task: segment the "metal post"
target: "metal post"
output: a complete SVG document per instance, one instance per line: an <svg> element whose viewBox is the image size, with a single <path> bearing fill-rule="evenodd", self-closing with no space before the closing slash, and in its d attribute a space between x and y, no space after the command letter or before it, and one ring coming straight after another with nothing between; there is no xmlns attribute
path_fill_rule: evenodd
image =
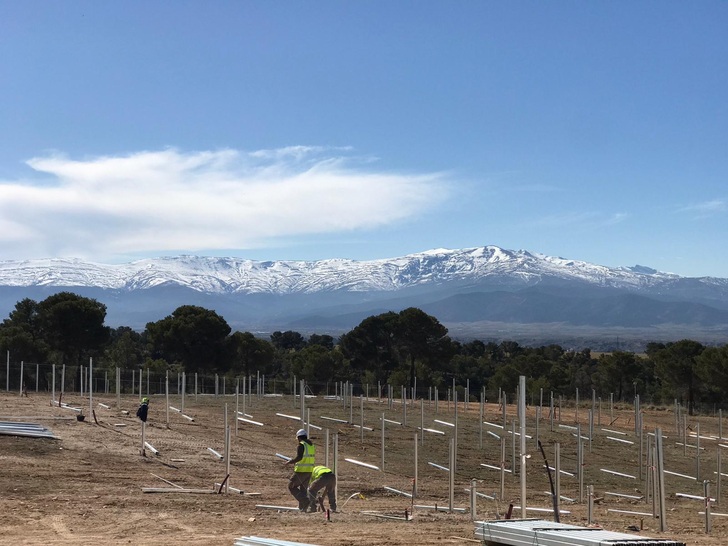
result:
<svg viewBox="0 0 728 546"><path fill-rule="evenodd" d="M655 436L657 459L657 478L656 483L658 484L659 496L659 514L660 532L667 532L665 497L664 465L663 452L663 443L662 432L660 428L656 428Z"/></svg>
<svg viewBox="0 0 728 546"><path fill-rule="evenodd" d="M721 471L722 473L721 454L721 448L720 445L717 449L717 457L716 461L717 465L716 495L715 497L716 501L716 506L720 506L721 487L722 481L722 476Z"/></svg>
<svg viewBox="0 0 728 546"><path fill-rule="evenodd" d="M554 411L555 413L554 398L553 391L551 391L550 402L550 431L553 432L554 430Z"/></svg>
<svg viewBox="0 0 728 546"><path fill-rule="evenodd" d="M89 359L89 370L88 381L89 403L89 418L93 417L93 361L91 357Z"/></svg>
<svg viewBox="0 0 728 546"><path fill-rule="evenodd" d="M385 465L384 467L385 461L385 414L386 413L382 412L381 417L381 469L384 473Z"/></svg>
<svg viewBox="0 0 728 546"><path fill-rule="evenodd" d="M589 453L592 453L592 440L594 432L594 413L593 409L590 409L588 414L589 432Z"/></svg>
<svg viewBox="0 0 728 546"><path fill-rule="evenodd" d="M141 454L142 456L146 456L145 451L145 426L146 424L143 420L141 423Z"/></svg>
<svg viewBox="0 0 728 546"><path fill-rule="evenodd" d="M511 471L514 478L517 474L516 453L516 420L514 419L511 425L511 455L512 467Z"/></svg>
<svg viewBox="0 0 728 546"><path fill-rule="evenodd" d="M451 438L450 441L449 456L450 454L449 473L449 511L450 513L454 512L454 478L455 474L454 469L455 449L455 445L454 438Z"/></svg>
<svg viewBox="0 0 728 546"><path fill-rule="evenodd" d="M481 390L480 402L479 417L479 449L482 450L483 448L483 431L484 409L484 396ZM424 430L423 433L424 436Z"/></svg>
<svg viewBox="0 0 728 546"><path fill-rule="evenodd" d="M328 467L329 465L330 454L329 450L330 438L330 432L329 428L325 428L325 460L324 465Z"/></svg>
<svg viewBox="0 0 728 546"><path fill-rule="evenodd" d="M169 372L167 369L165 380L165 398L166 418L166 427L169 428Z"/></svg>
<svg viewBox="0 0 728 546"><path fill-rule="evenodd" d="M707 479L703 483L704 487L705 511L705 530L706 534L710 534L711 530L711 510L710 487L710 483Z"/></svg>
<svg viewBox="0 0 728 546"><path fill-rule="evenodd" d="M501 439L501 446L500 469L500 486L499 499L503 500L505 496L505 468L506 446L505 439L503 436Z"/></svg>
<svg viewBox="0 0 728 546"><path fill-rule="evenodd" d="M420 402L421 424L421 437L420 441L422 446L424 446L424 439L425 435L424 428L424 401L422 398Z"/></svg>
<svg viewBox="0 0 728 546"><path fill-rule="evenodd" d="M520 469L521 501L521 516L524 520L527 516L526 503L526 479L527 475L526 466L527 457L526 448L526 380L525 376L519 376L519 392L520 396L519 401L520 425Z"/></svg>
<svg viewBox="0 0 728 546"><path fill-rule="evenodd" d="M700 476L701 475L700 468L700 424L699 421L696 425L696 481L699 482L701 481Z"/></svg>
<svg viewBox="0 0 728 546"><path fill-rule="evenodd" d="M556 442L554 446L555 450L555 491L555 498L557 505L555 509L560 516L560 476L561 472L560 451L560 443Z"/></svg>
<svg viewBox="0 0 728 546"><path fill-rule="evenodd" d="M593 508L594 498L593 489L593 485L589 485L587 488L588 502L587 517L587 521L588 525L591 525L593 520Z"/></svg>
<svg viewBox="0 0 728 546"><path fill-rule="evenodd" d="M407 427L407 391L405 387L401 385L401 399L403 411L403 426Z"/></svg>
<svg viewBox="0 0 728 546"><path fill-rule="evenodd" d="M226 427L225 442L225 449L226 471L226 477L228 478L225 482L225 490L226 494L229 493L229 480L231 461L231 428L229 425ZM236 424L237 422L237 414L235 417Z"/></svg>
<svg viewBox="0 0 728 546"><path fill-rule="evenodd" d="M579 502L583 503L584 499L583 482L583 446L581 432L581 425L577 423L577 473L579 485L578 492L579 490Z"/></svg>
<svg viewBox="0 0 728 546"><path fill-rule="evenodd" d="M476 512L477 508L476 485L476 480L471 478L470 491L470 503L471 521L475 521L477 517Z"/></svg>
<svg viewBox="0 0 728 546"><path fill-rule="evenodd" d="M453 472L457 472L457 462L458 440L458 396L457 391L453 388L454 412L454 432L453 436L454 444L453 464L451 468Z"/></svg>
<svg viewBox="0 0 728 546"><path fill-rule="evenodd" d="M334 433L333 446L333 464L332 469L336 474L338 471L338 432ZM338 498L338 482L335 491L335 498L339 499Z"/></svg>
<svg viewBox="0 0 728 546"><path fill-rule="evenodd" d="M414 435L414 469L413 492L413 502L416 495L418 483L418 435L416 432Z"/></svg>

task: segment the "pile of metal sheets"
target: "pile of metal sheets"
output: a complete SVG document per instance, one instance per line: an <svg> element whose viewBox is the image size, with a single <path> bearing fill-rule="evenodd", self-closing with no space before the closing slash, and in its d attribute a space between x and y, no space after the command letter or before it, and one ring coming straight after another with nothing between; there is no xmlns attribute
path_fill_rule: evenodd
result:
<svg viewBox="0 0 728 546"><path fill-rule="evenodd" d="M16 422L0 421L0 435L8 435L41 438L56 438L50 430L38 424L32 423Z"/></svg>
<svg viewBox="0 0 728 546"><path fill-rule="evenodd" d="M685 543L667 539L657 539L624 533L606 531L598 528L588 528L572 525L541 520L500 520L476 522L475 535L489 545L529 546L686 546Z"/></svg>
<svg viewBox="0 0 728 546"><path fill-rule="evenodd" d="M287 541L253 536L244 536L246 537L241 537L235 540L234 546L317 546L312 544Z"/></svg>

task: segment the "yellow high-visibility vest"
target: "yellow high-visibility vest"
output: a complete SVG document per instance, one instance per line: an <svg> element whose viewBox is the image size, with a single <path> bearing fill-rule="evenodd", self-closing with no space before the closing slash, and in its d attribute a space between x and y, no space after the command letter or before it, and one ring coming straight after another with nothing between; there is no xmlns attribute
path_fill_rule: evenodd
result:
<svg viewBox="0 0 728 546"><path fill-rule="evenodd" d="M294 468L294 472L309 473L313 471L315 460L315 446L306 442L302 441L299 443L302 444L304 448L304 452L303 457L299 462L295 463Z"/></svg>
<svg viewBox="0 0 728 546"><path fill-rule="evenodd" d="M332 473L332 470L325 466L321 465L313 467L311 478L311 482L313 482L319 478L323 475L328 473Z"/></svg>

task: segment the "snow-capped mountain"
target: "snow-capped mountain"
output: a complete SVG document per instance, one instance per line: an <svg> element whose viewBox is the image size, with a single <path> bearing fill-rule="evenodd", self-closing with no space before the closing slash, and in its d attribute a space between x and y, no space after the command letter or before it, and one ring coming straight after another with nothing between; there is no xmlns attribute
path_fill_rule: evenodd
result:
<svg viewBox="0 0 728 546"><path fill-rule="evenodd" d="M640 266L629 268L613 268L523 251L511 251L492 246L457 250L437 249L397 258L366 261L331 259L316 261L256 261L240 259L186 256L140 260L122 265L105 265L66 259L0 262L0 286L93 287L124 291L146 289L171 283L201 292L215 294L246 293L286 294L344 290L354 292L395 291L413 287L436 286L451 283L478 283L488 278L511 277L511 281L526 285L536 284L545 278L562 278L607 287L635 289L647 288L681 279L678 275L660 272ZM718 279L700 279L705 284L723 284Z"/></svg>
<svg viewBox="0 0 728 546"><path fill-rule="evenodd" d="M107 306L107 324L143 329L147 322L159 320L181 305L199 305L220 313L235 329L257 331L292 329L336 333L354 327L367 316L411 306L419 307L438 318L452 330L482 337L483 324L498 324L499 331L509 332L513 325L538 325L538 331L568 328L664 328L667 324L677 337L708 331L728 341L728 278L687 278L641 266L615 268L519 250L508 250L493 246L457 250L437 249L396 258L365 261L334 259L315 261L256 261L234 258L184 256L142 260L119 265L105 265L69 259L0 262L0 314L6 316L20 299L29 298L38 301L57 291L70 291L99 300Z"/></svg>

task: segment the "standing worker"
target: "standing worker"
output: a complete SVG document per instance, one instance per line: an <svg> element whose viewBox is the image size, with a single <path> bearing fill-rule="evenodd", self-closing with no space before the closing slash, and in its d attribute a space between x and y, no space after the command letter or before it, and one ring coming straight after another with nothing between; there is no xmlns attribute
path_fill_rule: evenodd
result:
<svg viewBox="0 0 728 546"><path fill-rule="evenodd" d="M146 423L148 414L148 407L149 399L146 397L144 397L135 415L144 423Z"/></svg>
<svg viewBox="0 0 728 546"><path fill-rule="evenodd" d="M290 478L288 486L290 493L298 500L299 506L299 510L305 512L309 504L309 500L307 490L315 460L315 447L312 442L308 439L306 429L301 429L295 434L299 443L296 457L283 464L285 465L294 464L294 473Z"/></svg>
<svg viewBox="0 0 728 546"><path fill-rule="evenodd" d="M336 502L336 485L337 481L336 476L332 470L325 466L321 465L317 465L312 470L310 483L308 487L308 497L311 504L310 512L315 512L318 503L317 494L322 488L324 491L320 502L323 510L323 496L328 497L329 507L332 512L336 512L337 505Z"/></svg>

